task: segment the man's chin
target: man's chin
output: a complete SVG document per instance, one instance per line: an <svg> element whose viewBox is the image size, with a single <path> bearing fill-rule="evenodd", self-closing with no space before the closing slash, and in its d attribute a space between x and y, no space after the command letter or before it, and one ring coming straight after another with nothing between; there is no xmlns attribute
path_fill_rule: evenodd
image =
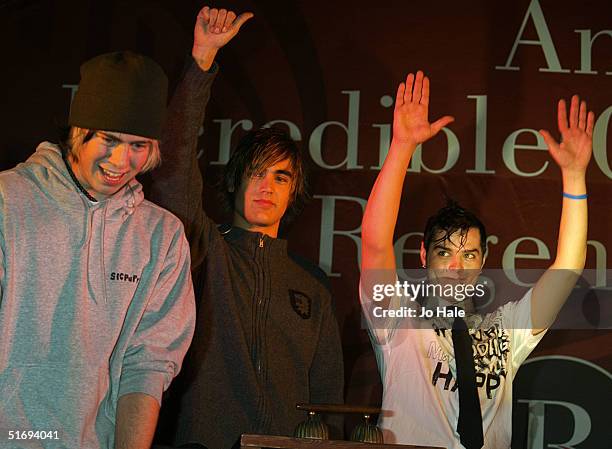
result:
<svg viewBox="0 0 612 449"><path fill-rule="evenodd" d="M111 197L121 190L128 183L122 183L124 184L114 186L110 186L106 185L102 186L95 190L94 194L93 196L99 199Z"/></svg>
<svg viewBox="0 0 612 449"><path fill-rule="evenodd" d="M272 227L274 226L278 223L280 223L280 220L275 220L275 218L267 215L259 215L258 213L258 215L248 220L250 224L259 227Z"/></svg>
<svg viewBox="0 0 612 449"><path fill-rule="evenodd" d="M431 283L434 283L442 285L454 285L452 286L461 285L476 285L478 278L478 276L443 276L445 275L438 276L434 275L429 277L428 281Z"/></svg>
<svg viewBox="0 0 612 449"><path fill-rule="evenodd" d="M443 286L448 285L454 286L459 285L461 285L469 283L469 279L460 278L438 277L437 278L431 279L429 281L430 283L439 284Z"/></svg>

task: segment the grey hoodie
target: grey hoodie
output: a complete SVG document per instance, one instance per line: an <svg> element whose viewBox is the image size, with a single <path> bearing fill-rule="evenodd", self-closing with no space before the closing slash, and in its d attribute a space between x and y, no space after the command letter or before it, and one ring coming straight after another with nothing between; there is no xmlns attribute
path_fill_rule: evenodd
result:
<svg viewBox="0 0 612 449"><path fill-rule="evenodd" d="M188 247L180 221L167 211L145 200L139 183L135 179L107 200L93 203L80 192L70 177L58 147L43 142L27 161L0 175L0 447L113 448L117 399L122 395L135 392L145 393L161 401L161 396L179 370L194 330L194 303ZM8 431L46 431L43 437L20 440Z"/></svg>

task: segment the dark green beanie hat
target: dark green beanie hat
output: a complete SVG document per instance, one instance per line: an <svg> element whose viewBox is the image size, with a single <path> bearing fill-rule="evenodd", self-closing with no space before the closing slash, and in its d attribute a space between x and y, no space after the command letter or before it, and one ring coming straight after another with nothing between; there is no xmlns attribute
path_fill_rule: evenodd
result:
<svg viewBox="0 0 612 449"><path fill-rule="evenodd" d="M128 51L100 55L84 63L80 68L81 78L78 90L72 102L69 119L69 125L88 129L120 132L153 139L160 139L166 109L168 80L161 67L150 58Z"/></svg>

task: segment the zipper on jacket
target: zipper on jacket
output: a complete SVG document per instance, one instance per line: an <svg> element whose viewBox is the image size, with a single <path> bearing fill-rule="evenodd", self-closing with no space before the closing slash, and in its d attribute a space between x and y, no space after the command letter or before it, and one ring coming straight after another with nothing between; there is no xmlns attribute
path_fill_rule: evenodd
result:
<svg viewBox="0 0 612 449"><path fill-rule="evenodd" d="M257 283L255 294L255 301L253 305L255 309L256 322L254 324L254 329L252 353L254 368L258 381L262 386L267 383L267 371L265 343L265 327L267 304L271 300L270 293L266 287L268 284L267 279L271 274L267 268L270 249L265 249L266 234L262 233L258 233L258 243L256 243L254 262L257 270ZM271 412L266 393L258 394L257 407L256 429L263 434L270 433L270 428Z"/></svg>

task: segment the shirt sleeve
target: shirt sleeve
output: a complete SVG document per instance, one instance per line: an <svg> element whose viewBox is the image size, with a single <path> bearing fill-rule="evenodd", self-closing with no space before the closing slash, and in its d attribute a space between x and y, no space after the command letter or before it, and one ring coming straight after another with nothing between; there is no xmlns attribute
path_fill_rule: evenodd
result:
<svg viewBox="0 0 612 449"><path fill-rule="evenodd" d="M199 132L203 124L206 107L210 97L213 82L218 72L216 62L208 72L202 71L196 63L190 58L185 71L173 95L169 105L160 148L162 156L162 164L152 173L149 199L178 216L185 227L185 233L191 248L192 265L194 269L204 262L212 239L218 236L216 225L205 213L202 195L204 183L197 156Z"/></svg>
<svg viewBox="0 0 612 449"><path fill-rule="evenodd" d="M545 330L536 335L532 335L531 304L532 289L529 289L525 295L518 301L510 302L504 305L502 309L502 318L505 328L508 329L511 335L511 344L513 345L512 358L513 367L516 371L542 339L546 332Z"/></svg>
<svg viewBox="0 0 612 449"><path fill-rule="evenodd" d="M119 389L119 396L131 393L145 393L155 398L161 404L162 394L180 370L183 359L191 342L195 326L195 304L190 269L190 260L188 246L182 229L173 237L164 265L148 303L124 354Z"/></svg>

